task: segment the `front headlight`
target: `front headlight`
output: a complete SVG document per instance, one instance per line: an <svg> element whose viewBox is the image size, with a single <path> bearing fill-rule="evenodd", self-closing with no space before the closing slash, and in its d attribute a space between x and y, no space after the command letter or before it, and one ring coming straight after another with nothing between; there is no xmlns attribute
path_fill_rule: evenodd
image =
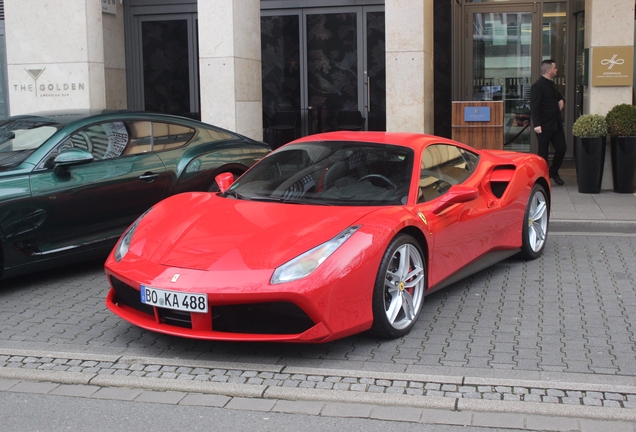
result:
<svg viewBox="0 0 636 432"><path fill-rule="evenodd" d="M361 227L359 225L350 227L345 230L332 239L314 248L278 267L274 272L270 282L276 284L288 282L303 278L310 274L348 239Z"/></svg>
<svg viewBox="0 0 636 432"><path fill-rule="evenodd" d="M152 208L150 208L145 212L128 228L120 239L115 248L114 255L117 262L120 262L128 252L133 236L137 227L140 222L145 216Z"/></svg>

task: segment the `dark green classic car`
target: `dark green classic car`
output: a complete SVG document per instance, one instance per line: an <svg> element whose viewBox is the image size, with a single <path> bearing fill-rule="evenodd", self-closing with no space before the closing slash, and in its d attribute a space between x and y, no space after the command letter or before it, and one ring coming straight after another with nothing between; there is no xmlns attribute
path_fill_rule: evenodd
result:
<svg viewBox="0 0 636 432"><path fill-rule="evenodd" d="M222 172L232 172L236 177L269 152L270 148L265 144L223 129L185 118L159 114L125 111L62 112L15 116L0 123L0 279L107 255L123 231L141 214L163 198L182 192L216 190L215 176Z"/></svg>

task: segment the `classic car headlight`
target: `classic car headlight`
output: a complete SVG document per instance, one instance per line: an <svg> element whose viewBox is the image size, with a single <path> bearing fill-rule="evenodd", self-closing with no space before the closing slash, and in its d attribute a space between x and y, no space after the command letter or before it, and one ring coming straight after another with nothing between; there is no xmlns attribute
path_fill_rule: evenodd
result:
<svg viewBox="0 0 636 432"><path fill-rule="evenodd" d="M137 227L140 222L152 208L150 208L134 221L132 225L128 228L120 239L115 248L115 253L114 253L116 261L120 262L128 252L133 236Z"/></svg>
<svg viewBox="0 0 636 432"><path fill-rule="evenodd" d="M274 272L270 282L276 284L288 282L303 278L310 274L360 228L360 225L350 227L345 230L332 239L308 251L277 268Z"/></svg>

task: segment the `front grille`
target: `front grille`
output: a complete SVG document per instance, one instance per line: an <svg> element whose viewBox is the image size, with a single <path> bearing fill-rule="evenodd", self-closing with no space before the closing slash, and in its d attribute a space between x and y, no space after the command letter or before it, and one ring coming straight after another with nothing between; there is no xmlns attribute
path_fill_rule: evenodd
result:
<svg viewBox="0 0 636 432"><path fill-rule="evenodd" d="M166 324L185 328L192 329L191 313L187 312L164 308L157 308L158 313L160 318L160 321Z"/></svg>
<svg viewBox="0 0 636 432"><path fill-rule="evenodd" d="M114 277L111 276L111 282L116 294L115 302L125 305L134 309L150 315L154 315L153 307L145 304L141 302L140 291L130 286Z"/></svg>
<svg viewBox="0 0 636 432"><path fill-rule="evenodd" d="M270 303L259 303L221 306L213 306L212 326L214 331L256 334L299 334L314 326L314 323L303 310L293 303L285 302L272 302Z"/></svg>

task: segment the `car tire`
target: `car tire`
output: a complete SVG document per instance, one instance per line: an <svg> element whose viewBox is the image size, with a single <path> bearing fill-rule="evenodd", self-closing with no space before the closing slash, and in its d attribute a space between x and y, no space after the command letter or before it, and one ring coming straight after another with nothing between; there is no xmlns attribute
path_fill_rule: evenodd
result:
<svg viewBox="0 0 636 432"><path fill-rule="evenodd" d="M524 215L522 231L522 245L520 253L520 257L524 259L531 260L535 259L542 255L548 235L549 217L550 208L545 188L539 184L535 184L531 191Z"/></svg>
<svg viewBox="0 0 636 432"><path fill-rule="evenodd" d="M370 333L378 337L387 338L398 338L408 333L416 322L422 307L426 286L426 265L421 247L414 238L406 234L400 234L391 241L382 259L376 279L372 301L373 323Z"/></svg>

